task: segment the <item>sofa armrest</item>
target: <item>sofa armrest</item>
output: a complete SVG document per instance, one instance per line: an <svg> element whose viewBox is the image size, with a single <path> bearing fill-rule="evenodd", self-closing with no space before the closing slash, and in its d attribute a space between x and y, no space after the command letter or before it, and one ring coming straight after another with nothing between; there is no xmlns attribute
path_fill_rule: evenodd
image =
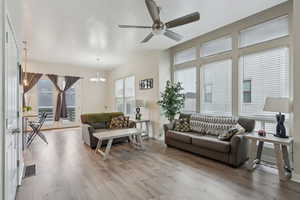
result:
<svg viewBox="0 0 300 200"><path fill-rule="evenodd" d="M94 130L95 129L91 126L87 124L83 124L81 125L82 131L82 139L84 142L86 144L90 146L91 146L91 135L93 134Z"/></svg>
<svg viewBox="0 0 300 200"><path fill-rule="evenodd" d="M136 128L136 123L133 121L129 120L128 128Z"/></svg>
<svg viewBox="0 0 300 200"><path fill-rule="evenodd" d="M165 138L166 137L166 133L170 130L173 130L174 128L175 123L173 122L169 122L171 123L165 124L163 125L164 133ZM165 139L166 141L166 138Z"/></svg>
<svg viewBox="0 0 300 200"><path fill-rule="evenodd" d="M229 160L231 164L235 167L237 167L243 164L248 158L248 142L246 138L242 135L236 135L232 137L230 141L231 143L231 150Z"/></svg>

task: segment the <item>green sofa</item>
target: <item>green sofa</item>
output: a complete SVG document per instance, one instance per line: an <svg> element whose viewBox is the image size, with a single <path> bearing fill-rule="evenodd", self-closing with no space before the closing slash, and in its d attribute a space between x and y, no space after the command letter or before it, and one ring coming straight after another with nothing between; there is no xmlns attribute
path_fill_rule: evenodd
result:
<svg viewBox="0 0 300 200"><path fill-rule="evenodd" d="M109 124L112 118L124 115L123 113L119 112L113 112L109 113L100 113L82 114L81 116L82 138L85 144L89 145L92 149L96 148L98 141L98 139L93 136L93 134L103 132L109 129ZM115 139L113 143L117 143L124 142L128 141L128 137L122 137L124 138ZM129 126L129 128L133 128L137 126L136 125L133 121L130 121ZM101 126L101 123L106 125L104 126L106 127L99 127L99 123ZM103 145L107 145L107 141L103 141Z"/></svg>

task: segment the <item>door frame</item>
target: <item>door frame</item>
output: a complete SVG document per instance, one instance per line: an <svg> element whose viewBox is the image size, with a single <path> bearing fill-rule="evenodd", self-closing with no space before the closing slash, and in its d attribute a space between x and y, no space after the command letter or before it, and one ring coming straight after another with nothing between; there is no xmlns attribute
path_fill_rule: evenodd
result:
<svg viewBox="0 0 300 200"><path fill-rule="evenodd" d="M5 150L6 144L5 142L6 138L6 130L5 123L6 115L5 108L6 100L5 96L6 80L7 77L5 76L6 70L6 65L7 63L6 58L7 52L6 45L8 26L11 30L12 34L11 36L15 42L16 47L17 51L17 63L20 63L20 58L19 46L16 37L16 33L9 13L7 9L5 0L0 0L1 2L0 8L3 13L0 17L2 28L2 33L3 37L1 46L2 54L1 72L2 72L1 78L2 78L0 91L1 93L1 115L0 117L2 126L0 130L2 131L1 140L2 138L2 147L1 151L2 160L1 158L2 166L1 188L0 191L2 190L2 199L6 200L7 195L5 194L7 193L5 185L6 170L5 167L6 157L5 159L6 149ZM21 185L21 179L23 175L24 164L22 154L22 142L21 138L22 132L18 133L17 140L17 186ZM20 93L21 89L19 81L20 77L19 72L17 75L18 78L17 89L19 96L17 100L18 108L18 126L21 130L22 121L21 118ZM16 67L18 71L19 66L17 65Z"/></svg>

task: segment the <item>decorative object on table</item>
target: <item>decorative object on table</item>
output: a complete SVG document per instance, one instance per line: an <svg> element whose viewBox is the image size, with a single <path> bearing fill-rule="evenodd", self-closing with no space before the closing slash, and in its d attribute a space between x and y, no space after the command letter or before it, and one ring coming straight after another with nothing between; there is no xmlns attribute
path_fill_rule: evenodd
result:
<svg viewBox="0 0 300 200"><path fill-rule="evenodd" d="M32 111L32 107L30 106L24 106L23 108L23 112L28 112Z"/></svg>
<svg viewBox="0 0 300 200"><path fill-rule="evenodd" d="M137 100L135 101L136 111L136 117L135 115L136 120L141 120L142 115L140 111L141 111L141 108L146 106L145 101L143 100Z"/></svg>
<svg viewBox="0 0 300 200"><path fill-rule="evenodd" d="M284 125L285 117L285 115L281 113L290 113L292 110L291 102L289 98L275 98L267 97L265 103L263 110L266 111L274 112L278 112L279 114L276 115L277 124L276 129L276 133L274 136L282 138L288 138L288 136L286 134L286 129Z"/></svg>
<svg viewBox="0 0 300 200"><path fill-rule="evenodd" d="M102 77L101 77L99 72L97 72L96 75L96 77L93 77L89 79L91 82L97 82L95 83L102 82L106 82L106 78ZM99 58L96 59L98 64L99 66L100 58Z"/></svg>
<svg viewBox="0 0 300 200"><path fill-rule="evenodd" d="M140 89L152 89L153 87L153 78L150 79L140 80L139 87L140 85Z"/></svg>
<svg viewBox="0 0 300 200"><path fill-rule="evenodd" d="M157 102L160 106L162 110L165 117L171 122L174 120L176 115L179 114L180 114L181 109L184 107L185 98L185 94L183 93L184 87L183 89L181 82L173 83L171 81L167 81L167 84L165 89L164 92L161 93L161 100Z"/></svg>
<svg viewBox="0 0 300 200"><path fill-rule="evenodd" d="M263 129L262 129L258 131L258 135L262 137L266 137L266 131Z"/></svg>

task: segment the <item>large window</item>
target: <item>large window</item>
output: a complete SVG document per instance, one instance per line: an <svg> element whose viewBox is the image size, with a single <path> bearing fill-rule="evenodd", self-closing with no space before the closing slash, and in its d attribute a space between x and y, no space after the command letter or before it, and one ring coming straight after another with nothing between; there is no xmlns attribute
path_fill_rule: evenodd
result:
<svg viewBox="0 0 300 200"><path fill-rule="evenodd" d="M240 47L244 47L255 44L267 41L289 35L289 31L288 27L289 25L288 20L288 16L282 16L284 17L277 18L273 20L254 26L241 31L240 36Z"/></svg>
<svg viewBox="0 0 300 200"><path fill-rule="evenodd" d="M264 115L262 116L270 115L274 116L274 113L269 113L263 112L263 108L265 101L266 97L289 97L289 52L288 48L277 48L244 56L240 57L240 76L241 82L244 86L241 92L242 96L241 113L242 115L255 116Z"/></svg>
<svg viewBox="0 0 300 200"><path fill-rule="evenodd" d="M200 78L201 82L201 86L200 90L201 90L200 96L201 104L200 109L201 113L216 115L231 115L232 111L232 97L231 93L232 77L231 79L232 73L232 60L222 60L224 61L219 61L207 64L201 67L201 74Z"/></svg>
<svg viewBox="0 0 300 200"><path fill-rule="evenodd" d="M189 68L180 70L176 70L174 79L175 79L176 82L181 82L183 85L185 96L185 102L183 110L183 112L195 112L196 110L196 67L191 67L193 68Z"/></svg>
<svg viewBox="0 0 300 200"><path fill-rule="evenodd" d="M266 97L290 97L290 88L292 87L290 79L291 75L289 71L290 67L290 62L289 47L292 46L290 38L289 27L289 20L290 18L284 8L277 8L276 12L272 12L273 17L264 12L217 30L205 35L195 39L191 42L171 48L175 60L173 70L175 79L185 83L196 83L196 98L193 99L196 105L196 111L204 114L213 115L224 115L245 116L256 120L256 130L263 129L270 133L275 132L276 122L275 113L263 111ZM191 64L196 66L193 72L187 73ZM263 20L263 16L268 16L269 21L265 21L259 24L256 22ZM288 130L289 120L289 115L286 115L287 119L286 125ZM199 48L199 55L195 56L196 48ZM215 35L224 35L224 37L214 38ZM181 51L184 47L187 50ZM201 71L196 75L196 71ZM195 105L189 102L189 105Z"/></svg>
<svg viewBox="0 0 300 200"><path fill-rule="evenodd" d="M201 57L209 56L214 55L220 53L221 53L232 50L232 39L230 36L226 36L218 39L207 42L201 45L200 54Z"/></svg>
<svg viewBox="0 0 300 200"><path fill-rule="evenodd" d="M187 49L176 53L174 57L174 64L180 64L186 62L191 61L196 59L196 48L189 48L191 49Z"/></svg>
<svg viewBox="0 0 300 200"><path fill-rule="evenodd" d="M133 76L131 76L126 78L117 80L115 82L115 101L116 111L125 113L127 115L132 115L134 114L135 96L135 77Z"/></svg>
<svg viewBox="0 0 300 200"><path fill-rule="evenodd" d="M54 103L53 99L54 95L54 90L53 85L51 81L47 79L42 79L37 82L38 96L38 113L40 118L42 114L42 113L46 112L48 115L46 119L47 122L50 122L54 120L54 116L53 114L55 109L54 108Z"/></svg>

